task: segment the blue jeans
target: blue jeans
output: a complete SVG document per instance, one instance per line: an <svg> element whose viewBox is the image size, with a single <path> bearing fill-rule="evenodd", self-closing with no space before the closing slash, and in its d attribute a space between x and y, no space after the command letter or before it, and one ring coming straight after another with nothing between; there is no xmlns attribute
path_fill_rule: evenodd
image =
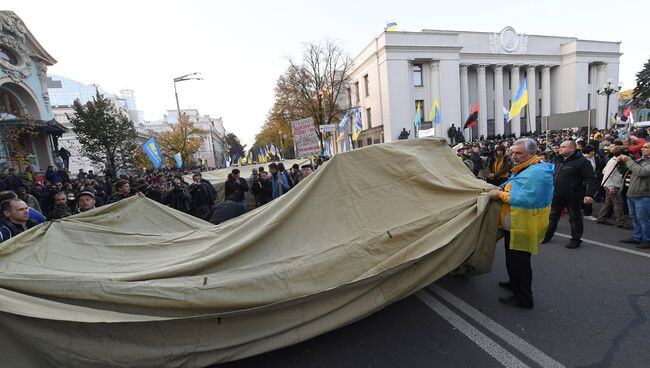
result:
<svg viewBox="0 0 650 368"><path fill-rule="evenodd" d="M642 196L638 197L628 197L627 201L628 201L629 212L632 219L633 220L634 232L633 238L640 241L650 241L650 196Z"/></svg>

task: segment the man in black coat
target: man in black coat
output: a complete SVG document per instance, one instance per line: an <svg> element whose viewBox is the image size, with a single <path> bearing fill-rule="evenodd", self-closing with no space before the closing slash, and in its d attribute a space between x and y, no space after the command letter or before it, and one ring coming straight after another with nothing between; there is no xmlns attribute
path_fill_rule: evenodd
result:
<svg viewBox="0 0 650 368"><path fill-rule="evenodd" d="M577 149L576 142L568 140L560 143L559 154L555 162L554 190L548 229L542 243L546 243L551 240L556 230L558 222L564 208L567 207L571 226L571 241L566 247L571 249L580 247L583 230L583 220L581 210L581 204L587 205L593 203L593 198L598 189L598 182L592 165Z"/></svg>
<svg viewBox="0 0 650 368"><path fill-rule="evenodd" d="M225 193L224 197L234 196L236 202L240 204L245 211L246 206L245 197L245 192L248 192L249 188L247 183L245 179L240 177L240 170L235 167L228 176L224 189Z"/></svg>
<svg viewBox="0 0 650 368"><path fill-rule="evenodd" d="M202 175L196 172L193 176L193 183L188 188L189 193L192 197L190 208L190 213L194 216L206 220L210 213L215 201L215 196L216 192L209 182L202 180Z"/></svg>

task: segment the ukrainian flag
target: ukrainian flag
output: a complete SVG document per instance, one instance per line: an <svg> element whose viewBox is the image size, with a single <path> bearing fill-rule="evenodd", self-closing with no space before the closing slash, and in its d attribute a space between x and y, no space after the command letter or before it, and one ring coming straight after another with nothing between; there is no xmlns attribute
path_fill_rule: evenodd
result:
<svg viewBox="0 0 650 368"><path fill-rule="evenodd" d="M435 99L434 102L433 106L429 115L429 120L433 122L435 124L440 124L441 122L441 114L440 107L438 99Z"/></svg>
<svg viewBox="0 0 650 368"><path fill-rule="evenodd" d="M526 79L524 79L521 84L518 90L510 109L509 114L510 119L511 119L520 113L524 106L528 105L528 97Z"/></svg>
<svg viewBox="0 0 650 368"><path fill-rule="evenodd" d="M361 114L359 109L358 106L357 106L353 115L352 126L352 139L353 141L357 141L360 134L363 129L362 124L361 118Z"/></svg>
<svg viewBox="0 0 650 368"><path fill-rule="evenodd" d="M387 32L391 32L397 30L397 23L395 22L389 22L386 27L385 30Z"/></svg>
<svg viewBox="0 0 650 368"><path fill-rule="evenodd" d="M415 136L417 139L419 131L421 128L421 115L420 104L418 101L417 104L415 119Z"/></svg>
<svg viewBox="0 0 650 368"><path fill-rule="evenodd" d="M553 164L539 163L530 166L515 176L511 176L510 209L510 229L511 233L510 248L514 250L521 250L537 254L538 246L544 238L547 229L553 194Z"/></svg>

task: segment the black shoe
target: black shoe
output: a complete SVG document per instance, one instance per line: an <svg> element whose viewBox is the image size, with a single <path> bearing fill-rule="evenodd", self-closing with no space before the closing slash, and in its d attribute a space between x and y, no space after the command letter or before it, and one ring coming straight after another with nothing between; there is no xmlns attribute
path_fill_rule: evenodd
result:
<svg viewBox="0 0 650 368"><path fill-rule="evenodd" d="M634 237L629 237L631 238L624 239L619 241L619 242L627 244L641 244L642 242L633 238Z"/></svg>
<svg viewBox="0 0 650 368"><path fill-rule="evenodd" d="M522 308L527 309L532 309L533 307L533 303L527 304L521 303L513 296L510 297L504 298L502 297L498 298L499 302L505 305Z"/></svg>
<svg viewBox="0 0 650 368"><path fill-rule="evenodd" d="M597 224L609 225L610 226L614 225L614 224L608 221L604 220L602 221L596 221Z"/></svg>
<svg viewBox="0 0 650 368"><path fill-rule="evenodd" d="M636 248L641 249L650 249L650 241L644 241L644 242L636 246Z"/></svg>
<svg viewBox="0 0 650 368"><path fill-rule="evenodd" d="M514 292L514 288L511 284L510 282L498 282L498 285L503 288L508 290Z"/></svg>
<svg viewBox="0 0 650 368"><path fill-rule="evenodd" d="M546 244L550 242L552 238L544 238L541 243L542 244Z"/></svg>
<svg viewBox="0 0 650 368"><path fill-rule="evenodd" d="M620 225L616 225L620 228L622 228L628 230L633 230L633 226L631 226L627 224L622 224Z"/></svg>
<svg viewBox="0 0 650 368"><path fill-rule="evenodd" d="M568 244L567 243L566 248L573 249L580 247L580 243L579 243L572 242Z"/></svg>

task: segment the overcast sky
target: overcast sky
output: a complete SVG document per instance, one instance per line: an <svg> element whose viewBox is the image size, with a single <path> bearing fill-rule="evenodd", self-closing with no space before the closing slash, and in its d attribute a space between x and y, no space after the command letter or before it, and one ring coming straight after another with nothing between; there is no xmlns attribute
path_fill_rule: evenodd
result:
<svg viewBox="0 0 650 368"><path fill-rule="evenodd" d="M566 36L592 40L621 41L620 77L625 89L634 87L636 74L650 57L650 42L647 37L647 18L650 13L650 1L633 0L527 1L435 1L409 2L374 0L350 1L333 0L325 1L254 0L242 1L131 1L114 0L108 1L23 0L13 2L11 9L20 17L42 45L59 62L48 71L87 84L94 83L115 94L121 89L134 89L139 109L144 111L146 120L160 120L167 109L176 109L172 78L192 72L201 72L206 80L177 83L181 108L197 108L200 113L223 118L225 130L236 133L244 143L251 144L273 102L273 90L277 77L287 68L287 56L299 57L303 42L316 42L327 38L340 41L352 58L382 32L387 21L396 21L400 31L418 31L422 29L461 30L497 32L510 24L518 33Z"/></svg>

